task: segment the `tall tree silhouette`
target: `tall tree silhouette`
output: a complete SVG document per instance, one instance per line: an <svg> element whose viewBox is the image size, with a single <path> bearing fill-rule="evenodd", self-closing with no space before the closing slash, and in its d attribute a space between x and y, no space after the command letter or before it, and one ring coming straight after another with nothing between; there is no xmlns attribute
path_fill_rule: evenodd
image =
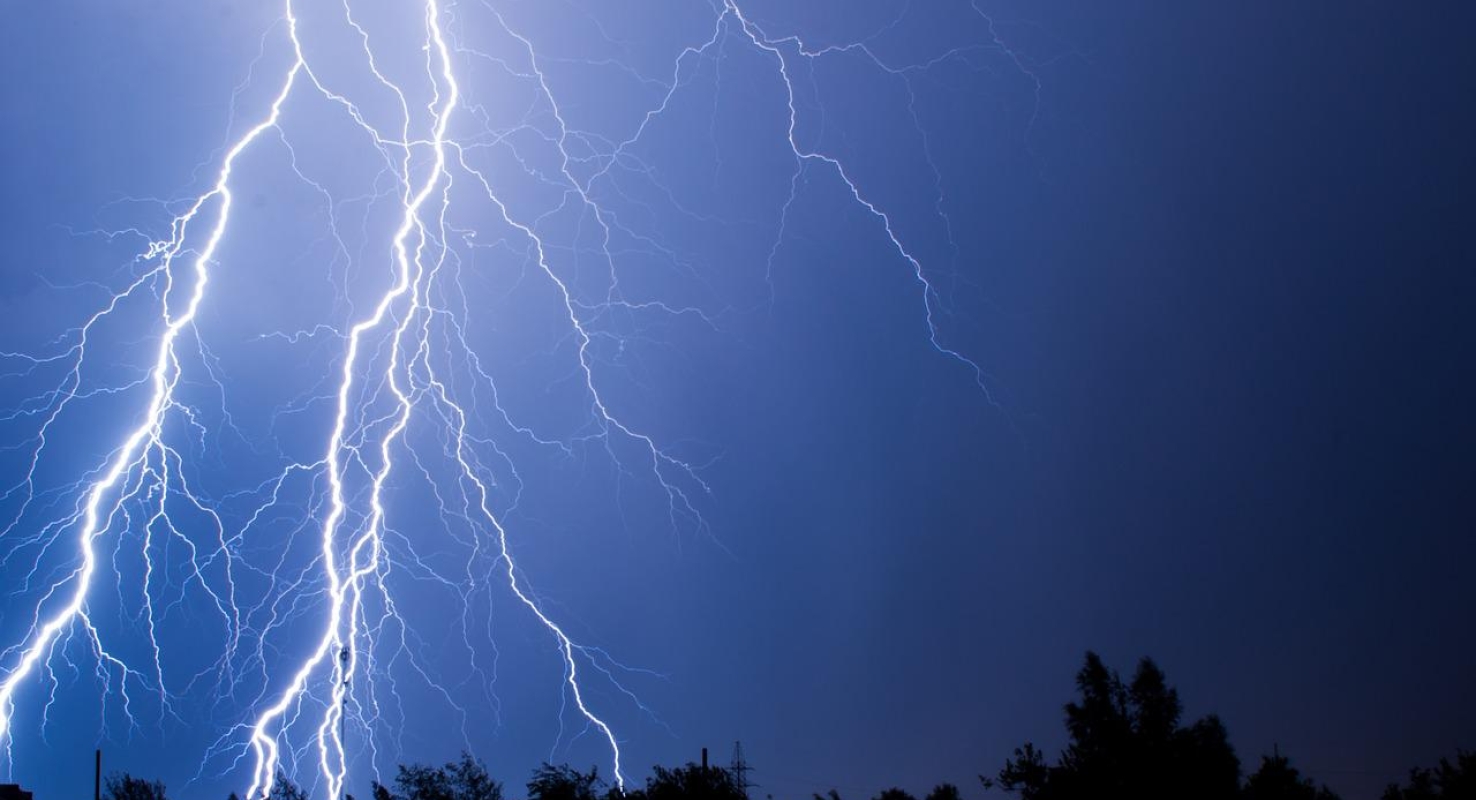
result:
<svg viewBox="0 0 1476 800"><path fill-rule="evenodd" d="M1390 785L1382 795L1383 800L1476 800L1476 752L1458 751L1455 762L1442 758L1435 769L1419 768L1411 770L1408 786Z"/></svg>
<svg viewBox="0 0 1476 800"><path fill-rule="evenodd" d="M1211 715L1186 728L1180 725L1182 707L1176 691L1167 682L1161 670L1148 658L1140 661L1131 683L1126 686L1115 671L1109 670L1096 653L1088 652L1076 679L1078 699L1065 706L1069 744L1053 766L1041 751L1028 742L1017 749L998 774L998 786L1020 794L1023 800L1075 800L1079 798L1130 797L1147 800L1193 797L1203 800L1230 800L1239 794L1239 764L1222 723Z"/></svg>

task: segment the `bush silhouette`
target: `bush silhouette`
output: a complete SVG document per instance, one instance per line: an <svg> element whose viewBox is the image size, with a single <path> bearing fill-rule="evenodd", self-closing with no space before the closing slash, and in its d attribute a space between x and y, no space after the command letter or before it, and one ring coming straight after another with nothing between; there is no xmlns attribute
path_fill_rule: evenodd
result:
<svg viewBox="0 0 1476 800"><path fill-rule="evenodd" d="M394 782L396 791L392 792L386 787L376 782L372 784L373 800L502 800L502 785L491 778L482 763L464 751L459 759L438 768L417 764L408 766L400 765Z"/></svg>
<svg viewBox="0 0 1476 800"><path fill-rule="evenodd" d="M108 776L104 783L102 794L103 800L168 800L164 784L158 780L151 781L135 777L126 773L114 773Z"/></svg>
<svg viewBox="0 0 1476 800"><path fill-rule="evenodd" d="M545 763L533 773L534 775L527 784L527 800L598 800L597 788L605 784L599 777L597 768L592 767L589 773L582 773L566 765L555 766Z"/></svg>
<svg viewBox="0 0 1476 800"><path fill-rule="evenodd" d="M1289 759L1277 752L1270 756L1264 756L1259 770L1249 777L1243 795L1248 800L1338 800L1338 796L1325 787L1318 788L1313 781L1301 777L1298 770L1290 765Z"/></svg>
<svg viewBox="0 0 1476 800"><path fill-rule="evenodd" d="M746 800L743 790L728 770L716 767L706 767L690 762L683 767L671 769L658 766L653 768L653 775L647 779L645 788L629 794L641 800Z"/></svg>

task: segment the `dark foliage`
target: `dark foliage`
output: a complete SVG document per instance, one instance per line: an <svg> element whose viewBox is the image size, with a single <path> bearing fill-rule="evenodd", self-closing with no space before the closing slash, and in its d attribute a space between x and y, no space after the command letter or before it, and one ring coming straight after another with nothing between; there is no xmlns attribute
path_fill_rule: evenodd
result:
<svg viewBox="0 0 1476 800"><path fill-rule="evenodd" d="M599 778L597 768L592 767L588 773L582 773L566 765L555 766L545 763L533 773L534 775L527 784L527 800L598 800L599 796L598 788L604 785L604 781Z"/></svg>
<svg viewBox="0 0 1476 800"><path fill-rule="evenodd" d="M1243 795L1248 800L1338 800L1338 796L1325 787L1317 787L1312 780L1303 778L1295 767L1291 766L1288 758L1277 753L1263 758L1261 767L1249 777Z"/></svg>
<svg viewBox="0 0 1476 800"><path fill-rule="evenodd" d="M1409 782L1406 786L1390 785L1382 795L1383 800L1476 800L1476 752L1458 751L1454 763L1443 757L1435 769L1419 768L1411 770Z"/></svg>
<svg viewBox="0 0 1476 800"><path fill-rule="evenodd" d="M463 752L460 759L438 768L418 764L399 767L393 792L376 781L372 786L373 800L502 800L502 786L489 776L483 764L468 753Z"/></svg>
<svg viewBox="0 0 1476 800"><path fill-rule="evenodd" d="M103 800L168 800L163 782L136 778L127 773L115 773L108 776L104 783L102 794Z"/></svg>
<svg viewBox="0 0 1476 800"><path fill-rule="evenodd" d="M1212 714L1185 726L1179 695L1152 659L1141 660L1128 684L1090 651L1076 677L1077 698L1064 707L1068 744L1054 761L1028 741L1016 749L995 778L979 776L984 787L1018 793L1023 800L1101 800L1106 797L1149 800L1340 800L1332 791L1303 776L1280 751L1262 758L1258 769L1242 783L1240 765L1222 721ZM655 767L643 787L627 791L607 784L593 766L586 774L567 765L542 764L527 782L527 800L749 800L734 770L690 763L678 768ZM463 751L459 759L439 767L401 765L391 788L373 782L372 800L503 800L502 785L490 777L482 763ZM1442 759L1436 767L1411 769L1407 785L1389 785L1381 800L1476 800L1476 752L1458 751L1454 761ZM137 779L125 773L107 778L105 800L167 800L162 782ZM309 800L307 794L279 772L268 800ZM923 800L963 800L959 788L945 782L934 787ZM896 787L882 791L872 800L917 800L911 793ZM843 800L835 789L812 800Z"/></svg>
<svg viewBox="0 0 1476 800"><path fill-rule="evenodd" d="M723 768L703 766L690 762L684 767L669 769L658 766L653 768L653 775L647 779L645 788L628 793L624 796L636 800L745 800L744 792L731 772Z"/></svg>
<svg viewBox="0 0 1476 800"><path fill-rule="evenodd" d="M1239 761L1218 718L1211 715L1185 728L1180 723L1182 708L1176 691L1169 686L1161 670L1150 659L1141 660L1130 684L1126 684L1093 653L1088 653L1076 680L1079 698L1065 707L1069 744L1055 764L1029 742L1016 750L998 774L998 786L1019 793L1024 800L1071 800L1109 796L1156 800L1191 797L1207 800L1228 800L1239 796Z"/></svg>
<svg viewBox="0 0 1476 800"><path fill-rule="evenodd" d="M278 771L269 796L269 800L309 800L308 794L282 773Z"/></svg>

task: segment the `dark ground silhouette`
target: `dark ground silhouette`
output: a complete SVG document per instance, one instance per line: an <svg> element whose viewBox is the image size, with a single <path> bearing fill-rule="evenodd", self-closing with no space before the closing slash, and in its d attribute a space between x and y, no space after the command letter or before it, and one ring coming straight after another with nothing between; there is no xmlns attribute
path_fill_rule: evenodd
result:
<svg viewBox="0 0 1476 800"><path fill-rule="evenodd" d="M1303 775L1279 749L1261 757L1257 770L1245 776L1226 729L1217 716L1211 714L1185 726L1178 694L1152 659L1142 658L1128 683L1090 651L1076 678L1077 698L1064 706L1068 744L1053 760L1029 741L1018 747L993 776L979 776L985 794L1014 794L1025 800L1338 800L1338 795ZM753 800L740 770L690 763L673 769L657 765L641 787L622 790L602 779L596 767L584 773L567 765L542 764L525 784L526 800ZM437 767L418 764L400 765L391 787L372 783L371 800L506 800L503 787L472 754L463 752L458 759ZM1434 768L1412 768L1407 783L1386 787L1381 800L1476 800L1476 753L1459 751L1453 760L1443 757ZM107 779L102 800L169 800L163 784L116 772ZM284 776L278 777L268 800L313 800ZM923 800L964 800L959 787L946 783L936 786ZM901 788L888 788L871 800L917 800ZM833 790L812 800L846 800Z"/></svg>

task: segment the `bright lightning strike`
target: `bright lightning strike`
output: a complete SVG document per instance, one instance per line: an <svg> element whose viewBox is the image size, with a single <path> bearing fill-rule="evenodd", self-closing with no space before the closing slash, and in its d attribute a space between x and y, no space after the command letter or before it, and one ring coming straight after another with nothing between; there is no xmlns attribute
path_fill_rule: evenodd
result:
<svg viewBox="0 0 1476 800"><path fill-rule="evenodd" d="M980 365L946 342L938 324L941 296L883 204L860 185L845 159L804 143L800 75L820 59L857 56L896 79L966 53L954 48L921 65L891 65L866 41L815 48L795 35L771 36L733 0L714 3L708 36L683 48L665 76L640 80L663 88L625 137L596 137L573 127L538 47L493 4L426 0L392 44L357 18L355 4L287 1L277 30L290 52L264 112L219 155L211 182L138 255L127 283L46 354L0 353L23 374L61 373L54 387L18 407L5 421L33 421L22 478L4 490L7 564L30 560L19 595L33 599L21 637L0 651L0 740L10 763L18 732L45 725L64 667L75 669L73 648L85 648L108 701L115 697L131 726L138 692L156 697L164 716L175 715L173 685L213 681L217 695L249 707L246 717L226 725L205 761L240 770L248 798L266 797L279 773L307 774L331 798L345 794L357 743L376 766L387 721L406 702L392 672L410 670L456 709L461 703L429 671L389 579L397 572L444 587L467 609L496 581L554 644L569 713L606 748L616 784L625 785L620 738L607 719L612 703L642 704L616 677L635 672L569 634L566 621L534 592L510 541L508 516L521 480L508 450L484 428L571 456L575 444L602 447L625 476L639 472L659 488L671 525L703 527L701 466L624 419L598 375L599 320L615 313L692 317L714 327L718 315L693 304L629 299L620 267L633 242L680 265L677 253L629 224L605 199L618 172L648 170L633 150L672 107L696 63L735 43L768 62L787 116L780 135L793 166L765 271L784 242L801 181L812 167L837 183L883 236L917 284L924 334L938 352L964 365L987 396L989 384ZM227 495L248 509L231 515L194 481L191 461L212 429L186 391L193 384L225 388L199 322L218 272L245 268L226 255L244 158L268 148L283 148L293 173L328 205L332 259L341 269L341 319L263 336L290 344L328 341L340 345L322 390L299 405L332 407L326 431L312 456L285 461L257 486ZM510 415L468 337L472 314L462 282L480 231L459 226L452 207L474 202L489 230L506 231L493 247L525 257L525 278L550 293L587 422L572 437L548 437ZM380 159L368 194L346 198L301 168L296 148L293 109L315 103L339 115ZM141 399L141 410L98 467L61 490L41 489L38 474L79 403L112 395ZM157 338L141 377L100 387L91 380L101 330L149 303ZM95 625L96 609L122 569L128 537L134 538L143 584L133 618L145 641L143 665L131 644L119 649ZM187 605L210 616L225 632L220 658L176 677L156 629ZM491 127L484 107L469 101L470 64L532 87L532 109L512 128ZM316 544L308 569L259 562L258 536L283 519ZM485 162L488 149L504 146L521 169L559 197L539 214L510 199L505 168ZM378 259L340 230L335 208L389 204ZM405 530L445 529L468 553L461 575L416 548ZM557 259L570 250L592 256L605 273L603 297L590 298ZM432 514L395 510L393 492L420 479L435 499ZM389 284L366 300L351 300L350 279L383 264ZM483 14L504 48L483 49L463 34L470 14ZM475 672L491 683L471 638L472 616L464 610L458 628ZM970 2L995 47L1034 81L1021 59L1001 44L989 19ZM341 86L345 60L372 78L365 86ZM407 52L419 53L420 70L387 66ZM343 55L314 44L330 27ZM537 147L551 153L551 169L522 155ZM564 215L577 219L573 235L557 234ZM430 447L409 441L415 430L429 431ZM364 212L361 236L371 241L371 213ZM935 211L950 231L940 191ZM495 498L511 486L512 503Z"/></svg>

